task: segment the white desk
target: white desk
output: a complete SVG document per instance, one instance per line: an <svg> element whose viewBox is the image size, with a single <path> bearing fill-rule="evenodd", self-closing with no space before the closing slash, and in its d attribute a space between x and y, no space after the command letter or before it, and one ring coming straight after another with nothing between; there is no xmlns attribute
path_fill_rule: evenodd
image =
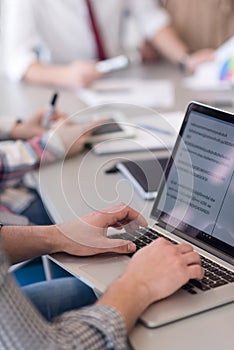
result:
<svg viewBox="0 0 234 350"><path fill-rule="evenodd" d="M152 202L145 202L136 194L129 193L124 184L120 185L116 191L116 183L122 178L120 174L108 175L104 173L104 169L109 168L116 158L112 156L97 157L89 152L84 155L68 160L64 165L54 164L42 170L40 174L40 185L42 196L49 211L56 222L70 219L75 215L82 215L94 209L104 207L120 200L128 203L148 217L152 206ZM234 342L233 330L234 320L234 303L159 328L151 330L138 323L130 335L130 339L134 349L145 350L171 350L183 349L198 350L196 349L218 350L222 348L226 350L232 350ZM1 102L0 113L10 113L19 115L32 112L37 108L46 105L52 91L51 89L21 84L16 85L0 79ZM175 81L177 87L175 110L184 109L189 100L219 97L223 94L210 92L202 93L185 90L180 83L180 73L170 67L166 66L161 69L153 67L143 69L133 68L128 72L129 76L165 78L164 73ZM63 91L59 103L60 108L70 113L74 113L82 106L74 95L68 91ZM57 262L76 276L75 265L76 258L62 258L57 258ZM77 186L78 174L82 189L82 194ZM140 158L140 154L130 154L131 158ZM72 264L65 262L72 260ZM97 189L93 186L97 183ZM120 75L125 73L121 71Z"/></svg>
<svg viewBox="0 0 234 350"><path fill-rule="evenodd" d="M55 164L45 169L41 173L41 185L42 195L55 220L58 222L72 218L75 213L85 214L96 208L104 207L118 200L128 203L148 217L153 203L141 200L137 194L132 195L119 185L118 191L119 199L115 190L116 184L122 177L120 174L108 175L104 173L105 167L110 167L115 160L113 156L98 157L89 152L87 162L84 167L86 170L80 178L80 182L84 192L80 193L77 184L77 173L83 158L79 157L74 158L67 161L61 172L61 168ZM130 336L131 342L134 348L138 350L167 350L171 349L176 350L183 349L198 350L196 349L219 350L223 346L225 350L232 350L234 339L233 335L234 313L234 303L226 306L222 307L156 329L150 330L139 324L135 327ZM62 267L79 278L80 275L75 266L76 258L57 255L54 260ZM58 183L61 184L61 178L63 183L63 191L58 191ZM100 169L99 176L95 177L95 170ZM99 192L96 191L94 178L95 178ZM51 173L53 173L53 179L48 182L51 177ZM133 157L139 157L139 155L130 155ZM87 278L85 274L81 277ZM91 286L93 281L89 280Z"/></svg>

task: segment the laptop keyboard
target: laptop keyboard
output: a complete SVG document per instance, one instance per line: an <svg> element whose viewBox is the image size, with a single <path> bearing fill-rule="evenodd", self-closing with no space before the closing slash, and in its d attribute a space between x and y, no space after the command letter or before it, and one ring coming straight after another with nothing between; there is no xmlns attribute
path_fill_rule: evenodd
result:
<svg viewBox="0 0 234 350"><path fill-rule="evenodd" d="M220 265L205 257L201 256L201 264L205 272L204 277L201 281L195 280L191 280L181 288L192 294L197 294L197 289L204 292L209 290L215 288L234 282L234 273L226 268ZM162 237L174 244L178 244L177 242L165 236L158 232L154 229L150 228L142 228L132 233L125 233L121 238L133 241L136 245L136 251L146 246L158 238Z"/></svg>

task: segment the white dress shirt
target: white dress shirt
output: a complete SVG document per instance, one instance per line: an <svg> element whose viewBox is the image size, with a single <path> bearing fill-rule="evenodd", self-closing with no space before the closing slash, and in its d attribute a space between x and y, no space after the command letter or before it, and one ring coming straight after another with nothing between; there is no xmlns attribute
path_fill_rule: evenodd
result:
<svg viewBox="0 0 234 350"><path fill-rule="evenodd" d="M4 64L5 70L8 76L15 80L20 80L23 76L29 65L38 60L43 63L64 64L77 60L83 60L94 59L97 57L95 41L91 27L85 0L4 0L2 21L3 23L3 44ZM129 9L138 23L138 27L143 37L148 38L152 37L170 22L167 14L161 7L156 5L154 0L92 0L100 30L105 46L106 53L110 57L117 55L121 52L121 28L123 15L125 10Z"/></svg>

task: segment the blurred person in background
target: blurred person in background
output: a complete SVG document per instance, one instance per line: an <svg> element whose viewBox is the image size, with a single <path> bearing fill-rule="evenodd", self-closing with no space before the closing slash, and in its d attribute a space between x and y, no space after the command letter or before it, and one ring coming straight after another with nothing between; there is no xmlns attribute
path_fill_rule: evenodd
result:
<svg viewBox="0 0 234 350"><path fill-rule="evenodd" d="M234 35L234 0L161 0L164 6L170 14L172 24L181 38L185 43L187 45L190 52L194 52L203 49L216 49L220 46L227 40Z"/></svg>
<svg viewBox="0 0 234 350"><path fill-rule="evenodd" d="M185 45L186 47L185 53L178 62L180 67L185 71L192 74L201 63L212 60L214 57L214 51L226 41L234 35L234 0L161 0L160 2L169 15L170 15L171 25ZM154 61L158 56L159 54L149 42L145 42L141 49L146 60Z"/></svg>
<svg viewBox="0 0 234 350"><path fill-rule="evenodd" d="M67 118L66 114L55 112L51 119L53 122L53 127L48 130L42 126L42 122L45 112L42 110L37 112L30 118L22 120L2 116L0 119L0 222L7 224L11 224L26 225L32 223L40 225L45 225L52 224L36 191L25 186L24 181L24 175L41 166L76 154L82 151L85 143L96 126L100 125L103 121L98 121L81 124L75 124Z"/></svg>
<svg viewBox="0 0 234 350"><path fill-rule="evenodd" d="M30 118L22 120L5 117L0 117L0 221L1 225L14 226L13 230L17 233L15 239L11 240L12 245L11 248L16 252L20 245L24 244L26 247L32 241L34 245L34 249L39 249L41 234L33 236L33 225L39 225L43 227L47 225L53 225L44 207L41 199L36 190L27 187L24 182L24 175L37 168L62 159L73 156L82 151L85 143L95 127L100 125L101 121L97 121L78 125L69 120L66 115L55 111L51 118L53 124L49 130L42 127L42 120L46 111L41 110L37 112ZM50 319L65 311L76 309L86 305L90 305L96 301L96 297L92 289L77 279L72 277L67 277L31 284L22 287L22 289L27 296L46 319ZM28 232L32 236L26 239L21 227L27 226L29 227ZM31 257L26 255L21 261ZM17 259L13 259L13 263L18 262ZM45 236L44 247L47 244ZM32 258L37 256L32 253ZM29 249L29 255L33 250ZM48 228L48 235L51 233Z"/></svg>
<svg viewBox="0 0 234 350"><path fill-rule="evenodd" d="M166 10L159 6L158 2L153 0L98 0L59 0L55 1L43 0L4 0L2 9L3 25L3 47L5 71L9 77L17 81L23 79L30 82L44 84L49 84L75 88L88 86L103 75L96 70L96 61L116 56L123 52L121 35L127 35L121 31L124 16L127 11L133 15L137 24L137 28L141 35L145 39L164 56L174 63L179 62L187 52L187 48L170 23L170 18Z"/></svg>

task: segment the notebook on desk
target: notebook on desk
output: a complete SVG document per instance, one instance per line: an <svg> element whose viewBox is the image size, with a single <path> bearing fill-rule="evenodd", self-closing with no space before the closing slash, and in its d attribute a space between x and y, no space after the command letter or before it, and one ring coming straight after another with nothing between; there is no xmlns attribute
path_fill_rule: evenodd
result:
<svg viewBox="0 0 234 350"><path fill-rule="evenodd" d="M234 115L229 113L196 103L191 103L188 108L179 135L165 171L165 178L161 184L150 216L156 221L151 228L141 229L130 235L124 233L124 237L135 242L138 250L161 236L176 244L187 242L191 243L201 256L202 265L205 270L205 275L202 281L192 280L171 296L150 306L141 316L141 320L147 327L157 327L234 301L234 221L233 217L234 183ZM95 257L91 263L83 264L80 269L87 277L100 284L105 288L117 277L122 273L130 258L126 256L116 257Z"/></svg>

